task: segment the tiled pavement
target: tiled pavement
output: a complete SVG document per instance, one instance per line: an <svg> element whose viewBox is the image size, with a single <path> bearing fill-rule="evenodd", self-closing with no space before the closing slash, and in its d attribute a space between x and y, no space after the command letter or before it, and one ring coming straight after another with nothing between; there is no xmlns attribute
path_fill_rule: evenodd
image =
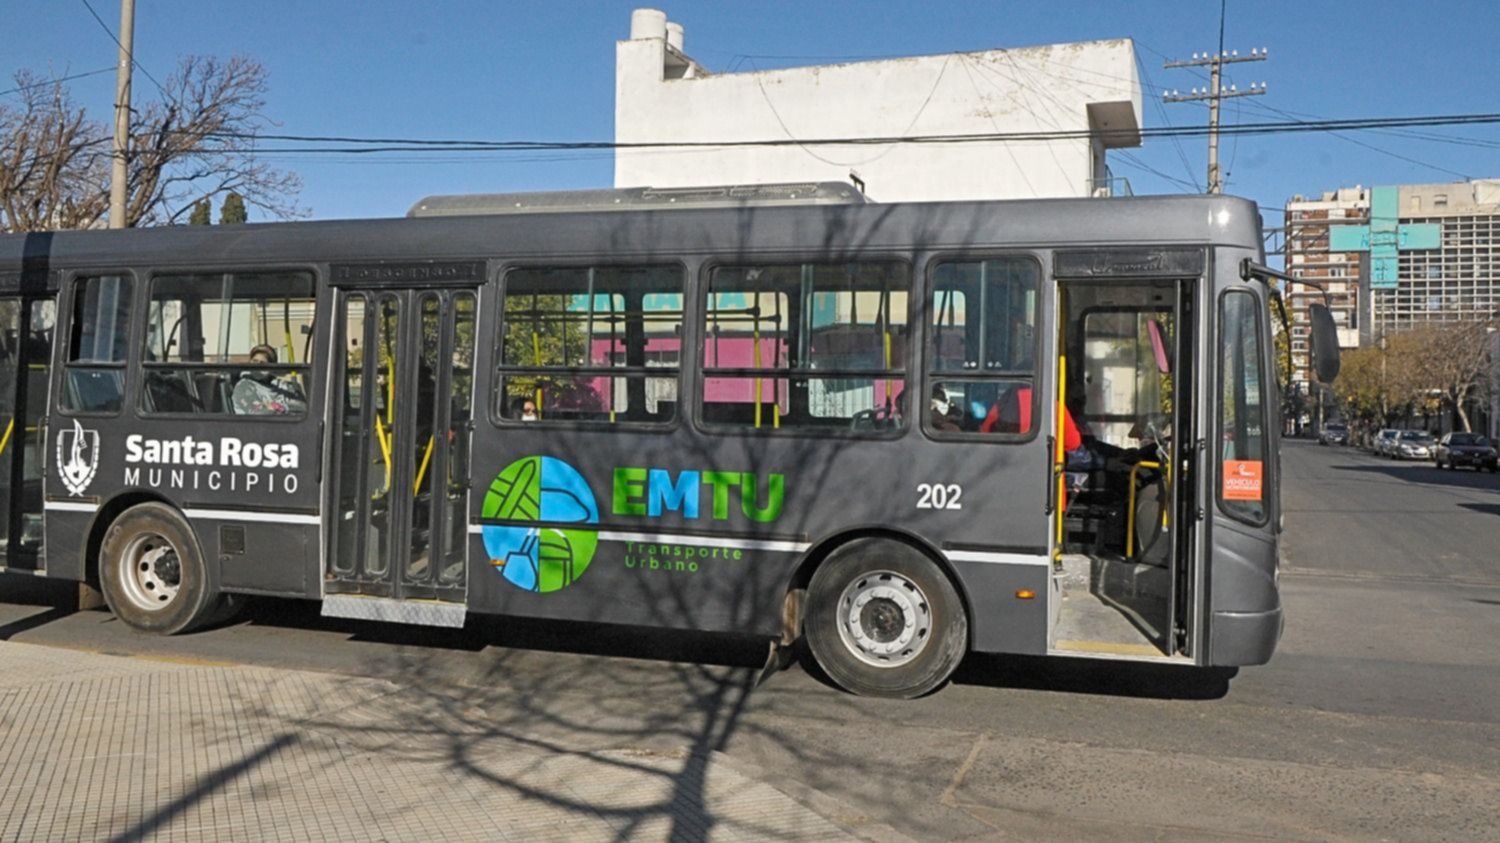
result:
<svg viewBox="0 0 1500 843"><path fill-rule="evenodd" d="M391 682L258 667L166 661L0 642L0 841L87 840L514 840L781 840L896 839L887 827L866 825L823 795L768 783L755 771L720 754L654 749L572 747L555 737L487 726L487 715L456 702L452 711Z"/></svg>

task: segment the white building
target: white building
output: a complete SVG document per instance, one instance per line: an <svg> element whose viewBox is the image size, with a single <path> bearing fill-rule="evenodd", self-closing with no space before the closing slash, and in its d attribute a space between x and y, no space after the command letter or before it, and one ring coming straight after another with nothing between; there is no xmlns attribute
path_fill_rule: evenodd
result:
<svg viewBox="0 0 1500 843"><path fill-rule="evenodd" d="M615 138L621 144L658 143L754 144L616 150L615 187L680 187L733 184L846 181L863 182L868 197L880 202L1106 195L1120 187L1109 178L1106 149L1139 146L1142 105L1133 42L1125 39L712 75L684 52L684 30L658 10L640 9L632 15L630 40L617 42ZM814 139L874 139L917 136L946 138L1040 132L1076 134L1063 139L869 144L811 144Z"/></svg>

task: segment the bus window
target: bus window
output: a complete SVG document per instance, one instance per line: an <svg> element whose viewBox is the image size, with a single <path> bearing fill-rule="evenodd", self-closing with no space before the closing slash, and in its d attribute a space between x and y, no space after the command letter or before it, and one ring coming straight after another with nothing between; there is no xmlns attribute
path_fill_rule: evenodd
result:
<svg viewBox="0 0 1500 843"><path fill-rule="evenodd" d="M124 276L101 276L79 279L73 291L73 312L62 407L65 411L77 413L118 413L122 406L125 370L129 346L129 319L133 289L132 279Z"/></svg>
<svg viewBox="0 0 1500 843"><path fill-rule="evenodd" d="M903 429L910 270L905 262L865 262L718 267L712 272L705 310L702 410L704 422L766 430L786 428L870 431Z"/></svg>
<svg viewBox="0 0 1500 843"><path fill-rule="evenodd" d="M1268 516L1264 471L1266 467L1265 388L1261 306L1251 293L1231 290L1221 299L1220 330L1221 334L1219 423L1221 440L1221 476L1219 503L1224 512L1238 519L1257 525L1265 524Z"/></svg>
<svg viewBox="0 0 1500 843"><path fill-rule="evenodd" d="M1168 431L1172 417L1173 379L1164 349L1172 346L1175 321L1170 306L1148 300L1128 305L1082 309L1078 341L1069 357L1069 407L1094 437L1114 444L1146 438L1148 430ZM1122 286L1111 288L1117 300L1124 300L1129 292L1139 289ZM1088 291L1077 287L1069 297L1082 300ZM1148 296L1160 294L1153 291L1142 291ZM1157 358L1156 348L1162 348L1162 357Z"/></svg>
<svg viewBox="0 0 1500 843"><path fill-rule="evenodd" d="M522 421L526 404L534 405L536 421L598 423L666 423L676 416L683 302L683 272L676 266L521 268L505 276L498 416L509 421Z"/></svg>
<svg viewBox="0 0 1500 843"><path fill-rule="evenodd" d="M141 406L144 414L305 416L312 369L309 360L315 313L314 279L309 272L257 272L157 276L151 281Z"/></svg>
<svg viewBox="0 0 1500 843"><path fill-rule="evenodd" d="M952 261L939 264L934 273L930 306L932 337L928 350L928 372L932 387L923 423L929 431L940 434L969 432L1027 437L1037 428L1038 401L1034 391L1037 303L1039 267L1031 258L1012 257L975 261Z"/></svg>

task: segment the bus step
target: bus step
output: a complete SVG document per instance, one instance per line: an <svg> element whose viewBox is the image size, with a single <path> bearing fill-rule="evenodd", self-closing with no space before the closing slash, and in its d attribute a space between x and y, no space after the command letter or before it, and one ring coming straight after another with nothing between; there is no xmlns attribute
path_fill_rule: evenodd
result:
<svg viewBox="0 0 1500 843"><path fill-rule="evenodd" d="M466 616L466 605L458 603L414 599L402 600L389 598L357 595L329 595L323 599L321 616L363 620L382 621L415 625L463 628Z"/></svg>

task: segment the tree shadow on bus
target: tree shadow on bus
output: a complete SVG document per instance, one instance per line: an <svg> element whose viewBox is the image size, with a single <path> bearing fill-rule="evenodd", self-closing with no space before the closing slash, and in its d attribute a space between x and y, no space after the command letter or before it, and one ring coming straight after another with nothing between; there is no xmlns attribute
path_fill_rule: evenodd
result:
<svg viewBox="0 0 1500 843"><path fill-rule="evenodd" d="M1118 696L1155 699L1216 700L1228 695L1230 682L1237 674L1239 668L1199 668L1171 665L1088 659L985 654L971 654L952 679L958 684L1025 690L1051 691L1102 696Z"/></svg>

